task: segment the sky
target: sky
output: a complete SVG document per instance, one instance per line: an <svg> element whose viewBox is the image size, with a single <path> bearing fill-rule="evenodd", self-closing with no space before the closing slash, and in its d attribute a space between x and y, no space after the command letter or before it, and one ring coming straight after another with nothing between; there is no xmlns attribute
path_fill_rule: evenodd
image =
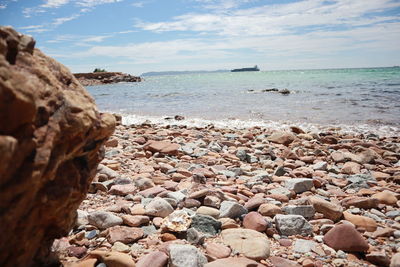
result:
<svg viewBox="0 0 400 267"><path fill-rule="evenodd" d="M259 0L0 0L0 25L12 25L19 32L31 35L36 39L38 48L67 66L73 72L90 72L97 68L103 68L109 71L121 71L136 75L151 71L212 70L259 66L261 70L335 68L348 67L375 67L400 65L400 0Z"/></svg>

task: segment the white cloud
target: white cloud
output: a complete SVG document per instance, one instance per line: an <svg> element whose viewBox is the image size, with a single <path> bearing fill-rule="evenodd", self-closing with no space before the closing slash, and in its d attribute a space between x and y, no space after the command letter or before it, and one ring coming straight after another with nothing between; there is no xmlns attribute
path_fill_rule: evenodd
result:
<svg viewBox="0 0 400 267"><path fill-rule="evenodd" d="M62 17L54 19L52 23L50 24L54 27L56 27L65 23L66 22L73 20L79 17L81 15L79 14L73 14L73 15L66 17Z"/></svg>
<svg viewBox="0 0 400 267"><path fill-rule="evenodd" d="M0 9L4 9L8 6L6 4L0 4Z"/></svg>
<svg viewBox="0 0 400 267"><path fill-rule="evenodd" d="M123 1L124 0L79 0L78 2L77 0L77 5L87 7L93 7L95 6L104 4L115 3Z"/></svg>
<svg viewBox="0 0 400 267"><path fill-rule="evenodd" d="M395 16L383 16L371 15L370 13L378 12L400 6L400 2L388 0L365 0L361 1L345 0L339 0L327 2L314 0L304 0L304 1L286 4L267 5L253 8L238 10L222 13L218 12L206 13L187 14L175 17L170 21L151 23L139 22L135 26L144 30L157 32L176 31L191 31L198 32L213 33L225 36L244 36L267 35L273 35L292 32L302 27L345 26L359 26L391 20L399 19ZM237 4L244 1L231 1ZM200 0L206 3L215 1L211 1Z"/></svg>
<svg viewBox="0 0 400 267"><path fill-rule="evenodd" d="M198 2L202 4L204 8L209 9L222 10L226 10L236 8L240 6L245 3L254 2L258 1L256 0L195 0L193 1Z"/></svg>
<svg viewBox="0 0 400 267"><path fill-rule="evenodd" d="M58 8L68 3L70 1L68 0L46 0L45 3L46 4L41 5L41 7L46 8Z"/></svg>

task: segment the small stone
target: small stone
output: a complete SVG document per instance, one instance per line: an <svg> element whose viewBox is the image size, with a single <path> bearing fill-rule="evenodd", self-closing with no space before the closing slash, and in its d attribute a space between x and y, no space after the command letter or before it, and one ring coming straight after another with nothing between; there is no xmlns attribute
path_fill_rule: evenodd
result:
<svg viewBox="0 0 400 267"><path fill-rule="evenodd" d="M174 234L170 233L162 233L160 237L163 242L166 242L176 240L177 238Z"/></svg>
<svg viewBox="0 0 400 267"><path fill-rule="evenodd" d="M323 199L318 197L309 197L308 200L313 206L316 211L323 214L325 218L333 220L335 222L339 220L342 217L343 211L342 207L338 205L334 204Z"/></svg>
<svg viewBox="0 0 400 267"><path fill-rule="evenodd" d="M196 211L197 214L206 215L208 215L212 217L217 218L220 216L220 211L217 209L211 207L201 206Z"/></svg>
<svg viewBox="0 0 400 267"><path fill-rule="evenodd" d="M346 162L343 166L341 170L342 173L352 175L352 174L356 174L360 173L361 165L355 162Z"/></svg>
<svg viewBox="0 0 400 267"><path fill-rule="evenodd" d="M164 267L167 265L169 257L164 253L160 251L153 251L146 255L139 258L138 262L136 263L136 267L150 267L148 266L155 267Z"/></svg>
<svg viewBox="0 0 400 267"><path fill-rule="evenodd" d="M273 256L269 258L269 259L273 265L273 267L301 267L301 265L293 261L286 259L285 259L281 257Z"/></svg>
<svg viewBox="0 0 400 267"><path fill-rule="evenodd" d="M265 235L253 230L249 229L226 229L221 232L221 234L224 244L229 246L250 259L259 260L268 258L270 254L270 248L268 239Z"/></svg>
<svg viewBox="0 0 400 267"><path fill-rule="evenodd" d="M210 216L206 215L196 214L192 219L191 227L192 227L205 234L208 236L215 236L221 229L222 223L219 221Z"/></svg>
<svg viewBox="0 0 400 267"><path fill-rule="evenodd" d="M325 171L327 170L327 166L328 166L327 162L321 161L322 162L318 162L313 165L313 169L316 171L320 170L321 171Z"/></svg>
<svg viewBox="0 0 400 267"><path fill-rule="evenodd" d="M394 205L397 203L397 199L396 195L392 192L387 190L383 190L385 191L377 193L373 195L372 196L372 197L378 199L379 203L384 204L390 205Z"/></svg>
<svg viewBox="0 0 400 267"><path fill-rule="evenodd" d="M247 213L248 212L246 208L245 208L241 205L235 202L231 201L223 201L221 204L220 210L220 214L219 218L221 218L228 217L233 219L241 216L242 215Z"/></svg>
<svg viewBox="0 0 400 267"><path fill-rule="evenodd" d="M303 192L308 191L314 186L313 181L312 179L304 178L293 178L285 181L285 186L287 189L295 191L298 194Z"/></svg>
<svg viewBox="0 0 400 267"><path fill-rule="evenodd" d="M306 253L310 252L314 249L317 244L316 242L310 240L298 239L297 239L294 244L293 250L298 253Z"/></svg>
<svg viewBox="0 0 400 267"><path fill-rule="evenodd" d="M236 258L231 258L219 259L208 263L203 266L206 267L228 267L226 266L233 267L264 267L264 265L260 264L257 262L244 257L234 257Z"/></svg>
<svg viewBox="0 0 400 267"><path fill-rule="evenodd" d="M122 215L123 223L129 226L135 227L143 225L147 225L149 223L150 219L148 216L136 215L135 216L129 215Z"/></svg>
<svg viewBox="0 0 400 267"><path fill-rule="evenodd" d="M109 212L100 211L97 211L89 213L88 218L89 223L94 226L102 230L111 227L122 224L123 220L119 217Z"/></svg>
<svg viewBox="0 0 400 267"><path fill-rule="evenodd" d="M170 214L165 218L164 219L161 227L170 231L175 232L180 232L187 231L187 230L192 222L192 220L187 212L183 210L176 210Z"/></svg>
<svg viewBox="0 0 400 267"><path fill-rule="evenodd" d="M366 255L366 260L378 266L387 267L390 265L390 259L387 254L383 251L384 252L372 252Z"/></svg>
<svg viewBox="0 0 400 267"><path fill-rule="evenodd" d="M343 217L344 215L345 220L349 221L355 225L357 227L361 227L370 232L372 232L376 230L377 228L377 223L371 218L365 216L355 215L352 214L346 211L347 212L343 212Z"/></svg>
<svg viewBox="0 0 400 267"><path fill-rule="evenodd" d="M266 221L262 215L259 213L254 211L249 213L244 217L243 224L244 228L251 229L260 232L264 232L267 228L268 225Z"/></svg>
<svg viewBox="0 0 400 267"><path fill-rule="evenodd" d="M169 253L170 257L169 266L172 267L201 267L208 262L205 256L195 247L191 245L170 244L169 249Z"/></svg>
<svg viewBox="0 0 400 267"><path fill-rule="evenodd" d="M113 267L123 267L121 266L128 267L135 267L135 264L132 258L127 254L114 251L109 252L105 251L97 250L95 250L89 253L89 254L94 257L98 259L102 262L106 264L106 266Z"/></svg>
<svg viewBox="0 0 400 267"><path fill-rule="evenodd" d="M267 137L267 140L274 143L282 144L287 146L288 145L293 142L296 138L292 133L286 132L276 132L271 135Z"/></svg>
<svg viewBox="0 0 400 267"><path fill-rule="evenodd" d="M206 254L214 259L218 259L225 258L229 257L231 253L231 249L228 247L222 244L216 243L207 243L206 246Z"/></svg>
<svg viewBox="0 0 400 267"><path fill-rule="evenodd" d="M294 215L300 215L307 219L308 219L312 218L315 214L315 210L313 206L309 205L301 205L297 206L290 205L283 207L283 212L287 214Z"/></svg>
<svg viewBox="0 0 400 267"><path fill-rule="evenodd" d="M275 222L277 229L281 235L289 236L294 235L312 235L313 231L313 229L311 225L305 219L305 218L299 215L285 215L279 214L275 216Z"/></svg>
<svg viewBox="0 0 400 267"><path fill-rule="evenodd" d="M120 252L124 252L126 253L130 251L130 247L129 246L124 244L125 243L119 242L118 241L113 244L112 249L113 250Z"/></svg>
<svg viewBox="0 0 400 267"><path fill-rule="evenodd" d="M152 152L155 153L157 152L170 155L177 155L180 147L180 145L166 141L149 141L147 145L144 145L144 149Z"/></svg>
<svg viewBox="0 0 400 267"><path fill-rule="evenodd" d="M133 184L123 184L119 185L113 185L110 189L108 193L114 195L125 196L129 194L135 194L137 191L137 189L135 185Z"/></svg>
<svg viewBox="0 0 400 267"><path fill-rule="evenodd" d="M323 239L325 243L330 247L336 250L342 250L348 252L363 252L367 251L369 247L367 242L361 235L352 225L348 224L341 224L334 227L325 234Z"/></svg>
<svg viewBox="0 0 400 267"><path fill-rule="evenodd" d="M394 229L389 227L384 227L386 228L381 228L376 230L376 231L372 233L372 237L374 238L383 237L389 237L393 235L395 231Z"/></svg>
<svg viewBox="0 0 400 267"><path fill-rule="evenodd" d="M164 199L162 198L156 197L148 204L147 204L145 208L147 216L148 215L158 217L166 217L174 211L174 210L170 203Z"/></svg>
<svg viewBox="0 0 400 267"><path fill-rule="evenodd" d="M68 256L72 257L81 258L85 256L87 252L87 248L86 247L82 247L70 246L67 250Z"/></svg>
<svg viewBox="0 0 400 267"><path fill-rule="evenodd" d="M281 246L288 247L292 245L292 241L289 239L279 239L278 241Z"/></svg>
<svg viewBox="0 0 400 267"><path fill-rule="evenodd" d="M314 262L310 259L306 259L302 262L302 266L305 267L313 267L315 266Z"/></svg>
<svg viewBox="0 0 400 267"><path fill-rule="evenodd" d="M391 259L390 266L391 267L400 267L400 253L397 253L393 255Z"/></svg>
<svg viewBox="0 0 400 267"><path fill-rule="evenodd" d="M123 243L125 244L132 243L143 237L144 233L142 229L140 228L121 226L115 226L113 227L108 229L108 236L107 238L111 245L118 241Z"/></svg>
<svg viewBox="0 0 400 267"><path fill-rule="evenodd" d="M273 204L267 203L263 204L262 203L258 209L258 214L259 212L262 216L266 216L273 217L277 214L282 214L282 212L281 208Z"/></svg>
<svg viewBox="0 0 400 267"><path fill-rule="evenodd" d="M201 232L194 228L189 228L186 233L186 240L190 243L194 245L202 245L204 242L206 236Z"/></svg>

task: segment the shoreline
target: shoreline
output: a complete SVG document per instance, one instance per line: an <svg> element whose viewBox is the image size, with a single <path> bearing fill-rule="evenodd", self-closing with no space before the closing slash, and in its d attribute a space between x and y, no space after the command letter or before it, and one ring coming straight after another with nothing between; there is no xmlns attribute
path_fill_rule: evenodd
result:
<svg viewBox="0 0 400 267"><path fill-rule="evenodd" d="M194 117L188 117L177 115L173 116L163 116L141 115L122 113L117 113L121 118L122 124L126 126L131 125L139 125L146 122L159 126L174 126L172 125L191 127L206 127L211 125L217 128L237 130L248 129L254 127L259 127L268 130L289 130L291 126L299 127L306 131L317 133L325 131L332 131L340 133L376 134L383 137L399 136L400 130L399 126L395 126L386 124L374 124L356 123L351 125L344 123L334 123L323 124L307 122L301 122L282 120L272 121L274 120L250 119L238 119L234 118L230 119L205 119ZM178 120L174 119L175 116L183 118ZM113 113L111 110L106 112Z"/></svg>
<svg viewBox="0 0 400 267"><path fill-rule="evenodd" d="M359 266L386 265L398 251L400 236L400 163L400 138L330 132L307 132L297 126L286 132L258 127L240 129L175 125L155 125L148 122L129 126L118 125L114 134L106 144L105 158L101 163L88 195L79 208L77 225L69 236L56 242L56 244L74 244L74 249L56 251L66 266L95 257L105 262L104 253L109 253L120 261L135 262L137 267L150 266L161 267L174 262L183 261L182 266L188 266L187 258L196 261L199 266L215 264L233 264L242 260L257 266L312 266ZM115 223L103 226L98 212ZM346 234L341 236L341 228L346 228ZM346 247L346 242L352 244L353 248ZM301 221L301 228L293 220ZM345 244L340 244L336 240L345 240Z"/></svg>

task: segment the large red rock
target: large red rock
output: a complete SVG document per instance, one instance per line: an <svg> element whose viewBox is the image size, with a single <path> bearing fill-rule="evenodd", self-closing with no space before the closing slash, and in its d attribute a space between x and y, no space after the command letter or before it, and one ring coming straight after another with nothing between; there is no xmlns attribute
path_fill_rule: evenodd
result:
<svg viewBox="0 0 400 267"><path fill-rule="evenodd" d="M101 147L115 129L115 119L113 115L99 113L92 98L69 71L66 67L34 48L35 42L31 37L19 34L10 27L0 27L0 181L0 266L17 266L46 265L40 260L48 258L47 254L54 239L66 235L73 226L76 218L76 210L86 194L103 154Z"/></svg>
<svg viewBox="0 0 400 267"><path fill-rule="evenodd" d="M337 225L326 233L323 239L326 244L330 247L336 250L342 250L346 252L363 252L367 251L369 247L367 242L362 236L352 225L348 224L341 224Z"/></svg>

